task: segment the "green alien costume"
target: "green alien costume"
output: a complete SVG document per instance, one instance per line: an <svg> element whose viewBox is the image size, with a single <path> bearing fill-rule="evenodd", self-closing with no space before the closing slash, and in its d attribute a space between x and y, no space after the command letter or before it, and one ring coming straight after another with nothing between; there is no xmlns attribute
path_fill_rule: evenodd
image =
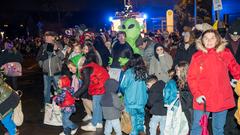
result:
<svg viewBox="0 0 240 135"><path fill-rule="evenodd" d="M136 44L136 42L140 35L142 27L137 21L138 20L136 20L132 18L128 19L123 21L121 26L120 27L120 31L124 31L126 34L126 41L129 43L133 50L134 54L140 54L140 51Z"/></svg>
<svg viewBox="0 0 240 135"><path fill-rule="evenodd" d="M126 34L126 40L129 45L130 45L132 49L134 54L140 54L140 51L136 44L137 39L141 36L140 35L142 27L135 19L132 18L124 20L120 26L119 25L119 30L125 32ZM125 63L127 63L129 59L125 57L120 57L118 61L119 61L120 65L123 66L127 64ZM112 58L109 58L109 65L113 64L112 63Z"/></svg>

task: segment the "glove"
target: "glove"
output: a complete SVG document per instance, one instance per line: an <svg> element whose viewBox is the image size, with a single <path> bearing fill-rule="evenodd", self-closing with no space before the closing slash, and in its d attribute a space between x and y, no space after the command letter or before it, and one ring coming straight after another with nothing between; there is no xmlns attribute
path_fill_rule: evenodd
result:
<svg viewBox="0 0 240 135"><path fill-rule="evenodd" d="M231 86L235 88L237 84L237 80L233 79L230 81Z"/></svg>
<svg viewBox="0 0 240 135"><path fill-rule="evenodd" d="M120 57L118 61L119 61L120 65L120 66L124 66L126 64L128 64L126 63L130 60L128 58L124 58Z"/></svg>
<svg viewBox="0 0 240 135"><path fill-rule="evenodd" d="M199 104L205 103L204 102L205 99L206 101L206 97L202 95L203 96L198 96L200 97L196 98L196 102Z"/></svg>
<svg viewBox="0 0 240 135"><path fill-rule="evenodd" d="M111 57L109 57L108 65L111 65L113 61L113 58Z"/></svg>

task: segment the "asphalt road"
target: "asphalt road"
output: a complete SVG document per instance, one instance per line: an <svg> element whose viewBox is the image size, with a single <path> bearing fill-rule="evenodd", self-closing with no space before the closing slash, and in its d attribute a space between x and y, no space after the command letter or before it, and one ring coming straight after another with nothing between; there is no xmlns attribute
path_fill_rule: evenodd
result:
<svg viewBox="0 0 240 135"><path fill-rule="evenodd" d="M40 112L42 106L43 90L43 81L41 71L36 65L36 62L32 58L26 59L26 57L23 66L23 76L18 78L18 88L23 91L22 101L22 105L24 116L24 121L23 126L19 127L20 135L58 135L61 131L62 133L62 127L57 127L45 125L44 126L43 121L44 113ZM88 123L81 122L82 119L85 115L82 104L79 101L77 104L77 112L73 114L71 118L74 122L80 126L87 124ZM97 129L97 132L86 132L79 129L76 134L77 135L100 135L104 134L102 129ZM5 130L0 124L0 135L4 135Z"/></svg>
<svg viewBox="0 0 240 135"><path fill-rule="evenodd" d="M62 127L57 127L45 125L43 123L44 113L40 112L42 106L43 96L43 78L40 70L33 58L25 58L25 60L23 66L23 76L18 78L19 89L23 91L22 101L22 105L24 114L24 121L23 125L19 127L20 135L58 135L61 131L62 133ZM85 114L81 101L76 103L77 108L77 112L73 114L71 118L74 122L80 126L88 124L81 121ZM97 129L97 132L89 132L83 131L79 128L76 134L77 135L103 135L103 129ZM5 130L6 131L0 123L0 135L4 135ZM237 129L233 129L237 132L232 134L230 135L240 135L240 128ZM146 121L145 125L148 125L149 118L149 117L151 117L146 114ZM209 120L209 129L211 129L211 120ZM148 126L147 127L147 132L148 130Z"/></svg>

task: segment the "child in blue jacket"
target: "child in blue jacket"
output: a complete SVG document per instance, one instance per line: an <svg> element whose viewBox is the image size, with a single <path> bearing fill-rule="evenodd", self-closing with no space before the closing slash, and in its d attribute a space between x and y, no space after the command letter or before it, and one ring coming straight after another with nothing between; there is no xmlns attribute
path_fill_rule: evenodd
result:
<svg viewBox="0 0 240 135"><path fill-rule="evenodd" d="M132 126L132 130L130 134L131 135L137 135L141 132L144 132L144 119L145 111L144 109L147 102L148 97L147 92L147 87L145 81L147 77L147 70L144 63L143 58L138 54L134 54L133 56L128 63L127 68L127 69L124 74L123 78L120 85L120 88L124 96L124 102L126 111L128 112L131 117Z"/></svg>

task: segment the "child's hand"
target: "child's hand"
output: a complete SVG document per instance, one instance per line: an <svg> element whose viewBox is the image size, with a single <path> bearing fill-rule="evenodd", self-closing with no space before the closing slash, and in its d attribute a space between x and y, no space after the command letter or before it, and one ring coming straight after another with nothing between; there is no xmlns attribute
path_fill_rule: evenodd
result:
<svg viewBox="0 0 240 135"><path fill-rule="evenodd" d="M74 97L75 100L79 101L81 99L79 98Z"/></svg>
<svg viewBox="0 0 240 135"><path fill-rule="evenodd" d="M238 81L236 79L232 79L230 82L231 86L235 88L237 84Z"/></svg>
<svg viewBox="0 0 240 135"><path fill-rule="evenodd" d="M166 104L164 104L164 107L168 108L170 105Z"/></svg>
<svg viewBox="0 0 240 135"><path fill-rule="evenodd" d="M53 96L52 100L55 101L57 97L58 96Z"/></svg>

